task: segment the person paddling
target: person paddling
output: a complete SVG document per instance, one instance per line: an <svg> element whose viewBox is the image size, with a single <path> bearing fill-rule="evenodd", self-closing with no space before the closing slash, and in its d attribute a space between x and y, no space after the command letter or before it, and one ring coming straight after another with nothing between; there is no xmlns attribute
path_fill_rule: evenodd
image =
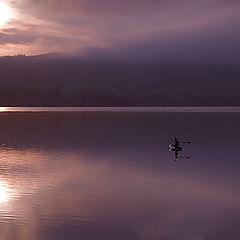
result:
<svg viewBox="0 0 240 240"><path fill-rule="evenodd" d="M174 134L174 140L175 144L174 145L175 147L179 147L179 143L180 143L176 136Z"/></svg>
<svg viewBox="0 0 240 240"><path fill-rule="evenodd" d="M180 143L192 143L188 141L189 142L180 142L176 136L175 134L174 136L174 144L170 144L169 146L169 150L172 152L175 152L175 160L176 162L178 158L188 158L190 157L185 157L179 156L179 151L182 151L183 149L184 148L180 146Z"/></svg>

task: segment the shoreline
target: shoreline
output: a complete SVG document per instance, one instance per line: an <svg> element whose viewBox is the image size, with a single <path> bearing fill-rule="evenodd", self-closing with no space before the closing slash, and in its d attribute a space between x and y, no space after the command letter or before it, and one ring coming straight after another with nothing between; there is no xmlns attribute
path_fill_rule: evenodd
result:
<svg viewBox="0 0 240 240"><path fill-rule="evenodd" d="M0 107L0 112L144 112L179 112L188 112L192 113L197 112L201 113L202 112L229 113L240 112L240 106L238 107Z"/></svg>

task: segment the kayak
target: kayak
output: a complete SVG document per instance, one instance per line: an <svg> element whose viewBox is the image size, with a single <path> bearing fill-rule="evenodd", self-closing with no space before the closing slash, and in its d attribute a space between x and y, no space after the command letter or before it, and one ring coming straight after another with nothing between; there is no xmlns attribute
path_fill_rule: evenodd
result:
<svg viewBox="0 0 240 240"><path fill-rule="evenodd" d="M169 147L170 151L182 151L183 149L183 148L179 146L175 146L174 144L170 144Z"/></svg>

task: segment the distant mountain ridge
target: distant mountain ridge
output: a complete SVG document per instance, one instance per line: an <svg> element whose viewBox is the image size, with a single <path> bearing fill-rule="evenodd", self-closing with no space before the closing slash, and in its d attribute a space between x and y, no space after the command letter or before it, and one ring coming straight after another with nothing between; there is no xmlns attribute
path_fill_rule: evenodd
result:
<svg viewBox="0 0 240 240"><path fill-rule="evenodd" d="M0 57L0 105L5 106L240 106L240 67L236 66L229 66L165 63L161 61L139 62L104 59L97 58L71 57L56 53L52 53L35 56L22 56Z"/></svg>

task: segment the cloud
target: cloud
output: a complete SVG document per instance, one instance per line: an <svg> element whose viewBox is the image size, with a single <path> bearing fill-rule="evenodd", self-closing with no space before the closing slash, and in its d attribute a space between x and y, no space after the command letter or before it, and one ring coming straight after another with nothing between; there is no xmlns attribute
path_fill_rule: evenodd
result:
<svg viewBox="0 0 240 240"><path fill-rule="evenodd" d="M14 43L14 39L19 39L19 43L24 44L28 43L28 47L33 52L51 52L52 50L62 52L80 54L86 53L93 49L98 49L108 52L115 52L117 55L123 53L127 56L137 54L142 54L140 48L149 49L149 53L153 52L157 45L157 52L163 57L172 59L175 53L177 58L182 49L182 45L192 46L193 50L186 52L186 59L192 60L194 58L198 59L198 54L193 48L207 49L211 48L214 42L222 41L219 47L214 46L214 52L218 52L230 45L233 38L239 39L237 24L239 18L240 3L237 1L216 0L210 1L204 0L200 1L194 0L133 0L129 1L125 0L102 0L101 2L96 0L71 0L67 1L59 0L16 0L10 3L12 7L17 12L16 16L19 26L31 23L33 25L28 28L25 26L22 33L17 32L7 36L3 36L2 43ZM16 22L9 23L9 28L16 28ZM131 49L136 49L136 53ZM170 55L168 52L174 52ZM229 57L231 58L232 52Z"/></svg>
<svg viewBox="0 0 240 240"><path fill-rule="evenodd" d="M39 36L36 34L32 33L29 31L25 31L14 28L9 28L4 31L0 32L0 45L7 44L28 44L32 42L37 39L38 39Z"/></svg>

